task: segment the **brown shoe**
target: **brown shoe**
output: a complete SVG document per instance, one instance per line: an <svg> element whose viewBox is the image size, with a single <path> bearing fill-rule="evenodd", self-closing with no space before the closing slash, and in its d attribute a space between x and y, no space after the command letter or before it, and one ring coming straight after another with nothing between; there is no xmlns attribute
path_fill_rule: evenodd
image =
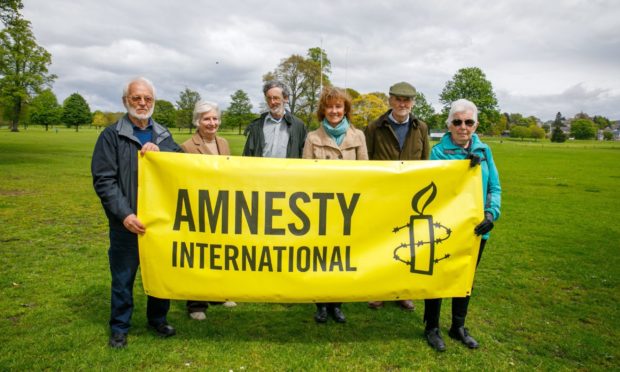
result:
<svg viewBox="0 0 620 372"><path fill-rule="evenodd" d="M372 309L379 309L383 307L383 301L371 301L373 302L368 302L368 307Z"/></svg>
<svg viewBox="0 0 620 372"><path fill-rule="evenodd" d="M412 300L400 300L399 303L401 309L408 311L413 311L415 308L415 306Z"/></svg>

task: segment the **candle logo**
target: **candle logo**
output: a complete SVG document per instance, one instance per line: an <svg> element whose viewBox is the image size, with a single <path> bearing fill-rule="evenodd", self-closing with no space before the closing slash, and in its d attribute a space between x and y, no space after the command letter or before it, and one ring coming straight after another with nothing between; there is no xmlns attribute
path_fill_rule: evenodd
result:
<svg viewBox="0 0 620 372"><path fill-rule="evenodd" d="M434 266L441 261L449 258L451 254L447 253L442 257L435 258L436 250L436 246L442 242L450 238L452 230L438 222L433 222L433 216L429 214L425 214L425 209L435 199L437 192L437 186L432 182L417 192L412 199L412 208L415 213L410 216L409 223L399 227L395 227L392 232L397 233L402 229L408 228L409 234L409 243L402 243L393 250L394 259L410 266L410 272L419 274L432 275ZM409 259L400 257L398 251L409 247Z"/></svg>

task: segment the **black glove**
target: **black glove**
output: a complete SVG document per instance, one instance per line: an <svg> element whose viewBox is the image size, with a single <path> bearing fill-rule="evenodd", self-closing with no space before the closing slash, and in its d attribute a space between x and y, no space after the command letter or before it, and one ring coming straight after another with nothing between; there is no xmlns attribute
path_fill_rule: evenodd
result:
<svg viewBox="0 0 620 372"><path fill-rule="evenodd" d="M470 153L467 154L466 159L469 159L470 161L470 167L475 167L475 166L480 164L481 163L481 159L480 156L477 155L470 152Z"/></svg>
<svg viewBox="0 0 620 372"><path fill-rule="evenodd" d="M476 235L483 235L491 231L494 227L493 218L492 214L488 212L485 212L485 217L482 222L475 227L474 231Z"/></svg>

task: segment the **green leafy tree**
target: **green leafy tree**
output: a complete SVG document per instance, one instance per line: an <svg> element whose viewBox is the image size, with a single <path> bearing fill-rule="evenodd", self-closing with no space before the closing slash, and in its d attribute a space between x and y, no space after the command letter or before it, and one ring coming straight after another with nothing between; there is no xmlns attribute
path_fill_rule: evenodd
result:
<svg viewBox="0 0 620 372"><path fill-rule="evenodd" d="M117 122L120 118L124 116L126 114L123 112L104 112L105 117L108 124L109 125Z"/></svg>
<svg viewBox="0 0 620 372"><path fill-rule="evenodd" d="M77 133L80 125L88 124L92 124L92 116L89 105L83 97L78 93L73 93L63 101L63 106L62 121L69 127L74 126Z"/></svg>
<svg viewBox="0 0 620 372"><path fill-rule="evenodd" d="M595 138L597 130L596 126L591 120L587 119L576 119L571 122L571 128L570 132L572 136L576 139L580 139L581 140L586 139L590 139Z"/></svg>
<svg viewBox="0 0 620 372"><path fill-rule="evenodd" d="M165 126L170 128L175 126L176 116L177 115L176 110L173 104L166 100L158 99L160 100L156 100L152 117L154 121Z"/></svg>
<svg viewBox="0 0 620 372"><path fill-rule="evenodd" d="M500 136L508 127L508 118L509 118L508 114L504 114L499 116L498 120L494 123L491 124L490 133L491 135L496 136Z"/></svg>
<svg viewBox="0 0 620 372"><path fill-rule="evenodd" d="M368 93L377 97L382 101L383 101L387 108L388 106L389 108L389 97L386 93L382 92L370 92L372 93Z"/></svg>
<svg viewBox="0 0 620 372"><path fill-rule="evenodd" d="M531 134L530 133L530 129L524 126L515 126L511 128L510 132L510 136L514 138L519 138L522 140L525 138L529 138Z"/></svg>
<svg viewBox="0 0 620 372"><path fill-rule="evenodd" d="M360 93L354 89L350 88L346 88L347 95L348 93L350 97L353 100L359 97L360 95Z"/></svg>
<svg viewBox="0 0 620 372"><path fill-rule="evenodd" d="M614 139L613 131L612 133L610 130L607 130L603 131L603 139L607 141L610 141Z"/></svg>
<svg viewBox="0 0 620 372"><path fill-rule="evenodd" d="M597 125L598 129L600 129L602 130L611 126L611 121L607 118L603 116L595 115L592 119L593 122Z"/></svg>
<svg viewBox="0 0 620 372"><path fill-rule="evenodd" d="M0 100L4 109L4 115L11 123L11 131L18 131L19 120L25 107L33 95L40 93L44 88L50 86L56 76L48 72L48 67L51 63L51 54L37 44L31 28L30 22L24 19L16 12L12 13L6 10L21 7L21 2L9 1L2 4L2 19L6 26L0 33Z"/></svg>
<svg viewBox="0 0 620 372"><path fill-rule="evenodd" d="M428 119L427 124L430 130L431 129L442 130L446 130L446 125L447 113L435 113Z"/></svg>
<svg viewBox="0 0 620 372"><path fill-rule="evenodd" d="M387 103L383 101L383 99L375 94L369 93L371 94L363 94L352 101L352 123L358 128L364 128L380 116L387 111L388 107Z"/></svg>
<svg viewBox="0 0 620 372"><path fill-rule="evenodd" d="M2 0L0 3L0 20L5 26L11 23L12 21L21 16L19 12L23 7L22 0Z"/></svg>
<svg viewBox="0 0 620 372"><path fill-rule="evenodd" d="M303 56L295 54L283 60L273 72L268 73L263 76L263 81L278 80L285 84L289 88L290 94L288 102L291 113L296 114L297 105L306 92L307 83L306 82L306 71L308 70L307 61Z"/></svg>
<svg viewBox="0 0 620 372"><path fill-rule="evenodd" d="M58 124L61 122L62 108L59 104L55 95L50 89L46 89L34 98L31 103L29 109L29 123L45 126L45 130L48 131L48 126Z"/></svg>
<svg viewBox="0 0 620 372"><path fill-rule="evenodd" d="M242 132L242 128L247 126L256 116L252 113L252 105L247 93L242 90L236 90L231 96L231 102L228 108L225 112L222 119L223 124L228 127L237 127L240 135Z"/></svg>
<svg viewBox="0 0 620 372"><path fill-rule="evenodd" d="M331 63L323 49L316 47L308 50L306 61L302 73L305 75L303 92L298 102L297 114L304 118L306 123L310 125L317 120L315 114L322 87L331 85L328 75L331 71Z"/></svg>
<svg viewBox="0 0 620 372"><path fill-rule="evenodd" d="M516 126L514 125L520 126L529 127L533 125L538 125L536 124L540 121L534 116L524 117L522 114L518 113L515 113L508 115L510 123L510 126Z"/></svg>
<svg viewBox="0 0 620 372"><path fill-rule="evenodd" d="M488 132L492 123L499 120L500 114L498 110L498 103L490 81L487 80L485 74L480 68L474 67L460 69L453 77L452 80L448 81L445 86L440 95L440 101L444 107L444 112L448 112L452 102L458 99L464 98L473 102L478 107L479 131L484 133Z"/></svg>
<svg viewBox="0 0 620 372"><path fill-rule="evenodd" d="M417 118L425 122L429 121L435 113L434 109L427 101L423 93L417 91L415 99L415 104L412 109L412 114Z"/></svg>
<svg viewBox="0 0 620 372"><path fill-rule="evenodd" d="M102 111L98 110L97 110L93 113L92 118L92 125L96 127L97 129L105 127L109 125L110 124L107 120L106 116L105 115Z"/></svg>
<svg viewBox="0 0 620 372"><path fill-rule="evenodd" d="M531 124L528 128L530 132L530 138L537 139L541 139L545 138L546 135L544 129L543 129L535 124Z"/></svg>
<svg viewBox="0 0 620 372"><path fill-rule="evenodd" d="M290 111L301 118L309 124L313 121L320 94L321 86L327 86L332 85L328 78L331 71L331 63L324 50L318 47L308 49L306 57L296 54L282 60L275 70L264 75L262 81L278 80L285 84L289 89L290 93L288 103Z"/></svg>
<svg viewBox="0 0 620 372"><path fill-rule="evenodd" d="M178 128L188 128L190 133L193 131L194 126L192 122L193 110L196 104L201 98L199 93L188 88L185 88L185 90L181 91L179 96L179 100L176 101L177 107L177 111L176 122Z"/></svg>
<svg viewBox="0 0 620 372"><path fill-rule="evenodd" d="M566 141L566 135L563 131L562 129L563 123L565 119L561 114L559 111L556 115L553 125L553 129L551 135L551 142L556 142L560 143Z"/></svg>

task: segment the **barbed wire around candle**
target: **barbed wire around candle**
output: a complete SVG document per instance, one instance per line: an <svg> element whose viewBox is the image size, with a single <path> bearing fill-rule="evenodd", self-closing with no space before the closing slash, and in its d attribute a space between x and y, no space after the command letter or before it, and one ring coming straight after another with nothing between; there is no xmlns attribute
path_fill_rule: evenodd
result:
<svg viewBox="0 0 620 372"><path fill-rule="evenodd" d="M444 225L439 222L433 222L433 215L425 215L424 211L429 204L434 200L437 193L437 186L433 182L417 192L412 199L412 208L417 214L411 215L409 223L402 226L396 227L391 232L396 233L405 228L408 228L409 234L409 243L402 243L394 249L393 254L394 259L410 266L410 272L419 274L432 275L435 263L436 264L443 260L448 259L451 255L447 252L442 258L435 258L435 246L450 238L452 231L449 227ZM429 245L428 262L416 259L421 255L422 249L425 245ZM399 256L398 251L405 248L410 248L410 260ZM420 235L425 236L424 233L428 233L428 239L416 239L416 235ZM420 203L425 195L426 199L420 209ZM443 235L436 238L437 232Z"/></svg>

